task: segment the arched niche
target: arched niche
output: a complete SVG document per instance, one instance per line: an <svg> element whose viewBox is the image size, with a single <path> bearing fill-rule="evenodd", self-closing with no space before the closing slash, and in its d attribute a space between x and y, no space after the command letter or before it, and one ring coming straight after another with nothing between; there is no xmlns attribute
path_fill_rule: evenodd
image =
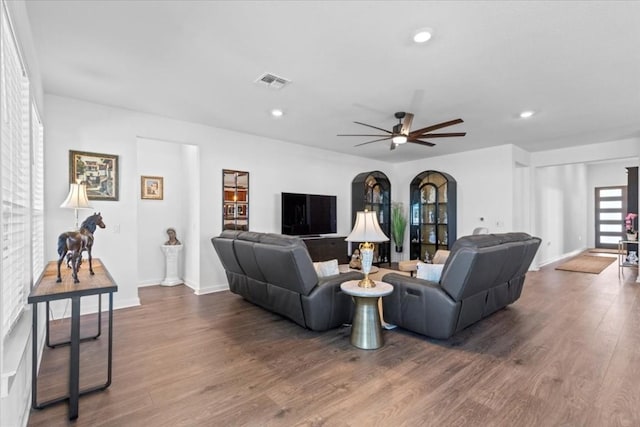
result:
<svg viewBox="0 0 640 427"><path fill-rule="evenodd" d="M442 172L429 170L418 174L410 183L410 251L410 258L424 260L428 251L430 259L438 249L449 249L457 237L456 232L456 203L457 199L456 180L451 176Z"/></svg>
<svg viewBox="0 0 640 427"><path fill-rule="evenodd" d="M391 209L391 186L388 177L383 173L379 171L372 171L358 174L352 181L352 229L355 223L356 213L364 210L375 211L381 228L387 237L390 237ZM391 245L389 240L388 242L377 243L374 255L374 265L391 262Z"/></svg>

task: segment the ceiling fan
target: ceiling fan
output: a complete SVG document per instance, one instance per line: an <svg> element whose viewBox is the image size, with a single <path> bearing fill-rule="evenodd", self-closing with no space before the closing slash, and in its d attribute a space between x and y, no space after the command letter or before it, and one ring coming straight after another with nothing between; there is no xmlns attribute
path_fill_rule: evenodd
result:
<svg viewBox="0 0 640 427"><path fill-rule="evenodd" d="M385 134L338 134L338 136L356 136L383 137L381 138L354 145L355 147L380 141L391 140L390 150L394 150L399 145L408 142L428 146L435 146L434 143L423 140L425 138L460 137L465 136L467 132L441 133L429 133L431 132L446 127L464 122L460 118L422 128L411 132L410 129L414 115L410 113L402 112L397 112L393 115L400 121L390 131L379 127L356 121L354 123L376 129Z"/></svg>

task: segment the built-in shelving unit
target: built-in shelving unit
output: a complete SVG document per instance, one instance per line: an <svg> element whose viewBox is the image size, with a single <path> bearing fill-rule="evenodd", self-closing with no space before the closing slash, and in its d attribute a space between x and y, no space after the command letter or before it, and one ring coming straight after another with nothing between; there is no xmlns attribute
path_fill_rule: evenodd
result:
<svg viewBox="0 0 640 427"><path fill-rule="evenodd" d="M365 172L356 176L352 182L352 227L354 226L357 212L365 210L376 212L379 224L386 236L390 238L391 206L391 186L388 178L384 173L377 171ZM391 261L390 241L375 244L376 248L374 254L374 265ZM357 246L351 246L353 250Z"/></svg>
<svg viewBox="0 0 640 427"><path fill-rule="evenodd" d="M223 229L242 230L248 230L249 226L249 173L240 171L230 170L223 170Z"/></svg>
<svg viewBox="0 0 640 427"><path fill-rule="evenodd" d="M410 258L425 260L427 252L431 259L438 249L449 249L456 239L456 181L448 174L436 171L426 171L417 175L410 184L411 199L410 212Z"/></svg>

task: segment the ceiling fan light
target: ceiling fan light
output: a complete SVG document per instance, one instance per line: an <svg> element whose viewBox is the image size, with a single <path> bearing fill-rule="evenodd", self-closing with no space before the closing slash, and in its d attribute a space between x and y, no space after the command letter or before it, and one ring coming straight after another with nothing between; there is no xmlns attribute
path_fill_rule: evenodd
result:
<svg viewBox="0 0 640 427"><path fill-rule="evenodd" d="M399 144L403 144L407 142L407 137L404 135L397 135L392 138L392 142L397 145Z"/></svg>
<svg viewBox="0 0 640 427"><path fill-rule="evenodd" d="M414 33L413 40L416 43L424 43L431 39L433 32L434 31L430 28L423 28L418 30Z"/></svg>

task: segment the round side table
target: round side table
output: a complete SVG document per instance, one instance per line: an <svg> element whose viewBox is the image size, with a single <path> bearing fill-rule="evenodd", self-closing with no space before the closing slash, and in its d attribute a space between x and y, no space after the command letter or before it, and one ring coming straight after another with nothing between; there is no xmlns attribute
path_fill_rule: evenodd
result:
<svg viewBox="0 0 640 427"><path fill-rule="evenodd" d="M350 340L351 344L362 349L379 349L384 343L381 330L381 321L378 306L378 302L379 298L393 293L393 286L387 282L375 281L376 286L372 288L362 288L358 286L359 280L353 280L341 283L341 289L344 293L353 297L355 302L355 311L352 326Z"/></svg>

